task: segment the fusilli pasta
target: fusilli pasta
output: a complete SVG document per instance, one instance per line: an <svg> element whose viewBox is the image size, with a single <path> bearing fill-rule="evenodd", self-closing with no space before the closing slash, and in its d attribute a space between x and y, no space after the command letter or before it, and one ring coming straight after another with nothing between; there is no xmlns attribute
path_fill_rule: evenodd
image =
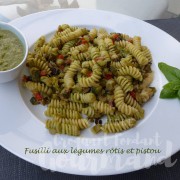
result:
<svg viewBox="0 0 180 180"><path fill-rule="evenodd" d="M153 77L153 73L151 69L152 59L152 55L148 47L143 44L140 36L131 37L127 34L114 32L110 33L104 28L96 29L98 28L89 29L71 26L67 24L62 24L57 29L52 38L47 42L45 36L42 36L35 42L33 51L28 53L26 65L28 67L30 75L24 75L22 79L23 85L32 92L33 97L30 100L33 105L40 104L47 105L47 110L43 113L50 118L46 122L46 128L53 134L65 134L75 136L80 136L80 131L89 127L89 121L95 123L91 129L92 132L96 134L100 132L109 133L115 133L130 129L136 125L137 120L142 119L145 113L142 106L145 102L149 101L156 91L155 87L150 87ZM106 114L107 120L100 119Z"/></svg>

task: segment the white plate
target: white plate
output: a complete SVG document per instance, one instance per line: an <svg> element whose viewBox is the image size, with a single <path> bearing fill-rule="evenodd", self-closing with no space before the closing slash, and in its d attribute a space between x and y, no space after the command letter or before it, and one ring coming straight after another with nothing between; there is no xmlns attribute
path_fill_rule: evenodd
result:
<svg viewBox="0 0 180 180"><path fill-rule="evenodd" d="M149 24L131 17L109 12L93 10L73 9L67 10L57 10L33 14L10 22L23 32L27 38L30 48L40 35L49 35L56 30L59 24L65 23L77 26L84 26L89 28L94 27L102 27L111 31L125 33L131 35L138 35L142 37L142 43L148 46L152 52L153 58L153 69L155 73L155 78L153 84L157 89L157 93L150 102L145 105L146 114L144 119L140 121L136 127L123 133L108 135L102 135L96 136L91 134L88 130L83 133L81 137L71 137L63 135L59 135L53 136L48 133L44 126L42 113L43 107L39 106L33 107L29 102L29 94L21 86L18 80L5 84L0 85L0 143L5 148L21 158L39 166L53 170L72 174L91 175L103 175L118 174L137 170L151 165L157 163L175 153L180 149L179 132L180 123L179 119L180 115L180 105L178 100L165 100L159 99L159 95L162 85L166 83L165 78L158 69L157 64L162 61L180 68L180 43L166 33L155 27ZM65 154L41 153L42 154L25 153L25 148L36 149L42 148L57 149L64 149L71 150L71 148L86 149L101 149L106 150L116 148L116 152L112 150L110 155L109 151L98 154L86 154L78 155L69 152ZM160 153L144 153L140 154L138 149L142 150L153 149L160 150ZM122 149L126 150L123 154L117 151ZM126 151L133 148L132 154Z"/></svg>

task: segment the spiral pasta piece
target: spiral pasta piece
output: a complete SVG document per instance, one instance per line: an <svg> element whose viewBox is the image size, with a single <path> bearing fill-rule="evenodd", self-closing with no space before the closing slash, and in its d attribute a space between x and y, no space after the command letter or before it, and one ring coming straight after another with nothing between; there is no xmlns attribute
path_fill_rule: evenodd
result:
<svg viewBox="0 0 180 180"><path fill-rule="evenodd" d="M97 38L95 41L95 42L98 46L98 48L94 49L94 56L92 53L93 60L95 60L99 66L103 66L102 67L106 65L107 63L107 62L111 61L110 54L109 54L107 49L106 46L104 39Z"/></svg>
<svg viewBox="0 0 180 180"><path fill-rule="evenodd" d="M67 33L67 34L60 37L61 39L61 41L63 44L67 42L75 39L83 35L87 34L87 30L84 28L78 28L80 29L76 29L75 31Z"/></svg>
<svg viewBox="0 0 180 180"><path fill-rule="evenodd" d="M73 110L81 112L83 107L83 104L81 103L73 102L69 102L61 100L56 99L52 99L48 106L48 107L59 108L64 108Z"/></svg>
<svg viewBox="0 0 180 180"><path fill-rule="evenodd" d="M123 33L119 34L121 35L122 40L129 41L129 42L133 40L129 35Z"/></svg>
<svg viewBox="0 0 180 180"><path fill-rule="evenodd" d="M58 85L59 82L57 77L53 77L41 76L40 81L41 79L41 83L42 82L48 86L48 87L52 87L56 89L56 90L59 89L59 83Z"/></svg>
<svg viewBox="0 0 180 180"><path fill-rule="evenodd" d="M62 129L62 134L65 134L73 136L79 136L80 135L80 131L79 131L77 126L73 125L69 125L69 124L62 123L61 127Z"/></svg>
<svg viewBox="0 0 180 180"><path fill-rule="evenodd" d="M45 36L41 36L36 42L34 46L34 51L36 52L46 43Z"/></svg>
<svg viewBox="0 0 180 180"><path fill-rule="evenodd" d="M92 68L96 63L96 62L92 60L93 61L86 61L82 62L82 68Z"/></svg>
<svg viewBox="0 0 180 180"><path fill-rule="evenodd" d="M127 104L132 106L133 107L137 109L141 112L143 113L144 111L138 102L129 94L127 94L125 98L125 103L127 103Z"/></svg>
<svg viewBox="0 0 180 180"><path fill-rule="evenodd" d="M28 89L33 92L37 92L36 91L44 93L48 95L51 95L53 91L52 90L52 89L45 85L45 84L33 82L31 81L27 81L29 82L24 83L24 86Z"/></svg>
<svg viewBox="0 0 180 180"><path fill-rule="evenodd" d="M90 59L90 55L88 51L86 52L74 54L72 54L71 58L73 59L71 60L85 61Z"/></svg>
<svg viewBox="0 0 180 180"><path fill-rule="evenodd" d="M98 38L103 39L109 36L108 32L103 28L100 28L98 34Z"/></svg>
<svg viewBox="0 0 180 180"><path fill-rule="evenodd" d="M61 50L61 54L63 55L67 55L65 54L69 53L70 49L75 45L76 41L77 40L72 40L67 42L63 45L63 46Z"/></svg>
<svg viewBox="0 0 180 180"><path fill-rule="evenodd" d="M81 118L81 116L79 112L74 110L69 109L65 109L50 107L49 106L45 112L45 115L51 117L58 116L62 118L66 118L77 119Z"/></svg>
<svg viewBox="0 0 180 180"><path fill-rule="evenodd" d="M99 111L100 113L109 114L113 114L115 109L108 104L101 101L95 101L91 104L89 105L91 106L95 109Z"/></svg>
<svg viewBox="0 0 180 180"><path fill-rule="evenodd" d="M142 75L138 68L130 66L127 66L123 67L119 69L118 68L118 73L121 77L121 75L126 76L127 75L133 77L133 78L139 80L140 81L144 80L143 79Z"/></svg>
<svg viewBox="0 0 180 180"><path fill-rule="evenodd" d="M136 93L136 97L137 103L138 101L141 105L142 104L146 102L153 96L156 91L157 90L153 87L147 87L143 89L140 93Z"/></svg>
<svg viewBox="0 0 180 180"><path fill-rule="evenodd" d="M71 32L72 32L71 28L67 27L66 29L62 30L58 30L58 31L55 35L55 37L60 38L61 36L65 36L69 34Z"/></svg>
<svg viewBox="0 0 180 180"><path fill-rule="evenodd" d="M47 62L40 59L32 58L32 59L27 61L26 66L32 68L30 67L35 67L41 70L45 70L47 74L51 74L51 71L49 67Z"/></svg>
<svg viewBox="0 0 180 180"><path fill-rule="evenodd" d="M57 56L58 54L58 48L54 48L49 45L50 44L46 44L42 46L38 52L39 55L43 57L49 58L51 56Z"/></svg>
<svg viewBox="0 0 180 180"><path fill-rule="evenodd" d="M150 87L150 83L151 84L153 80L154 74L153 72L149 72L151 73L146 73L146 77L144 78L142 82L139 86L140 89L144 89L148 87L149 85Z"/></svg>
<svg viewBox="0 0 180 180"><path fill-rule="evenodd" d="M70 54L74 52L73 51L83 52L87 51L89 46L88 46L87 42L86 44L83 44L73 47L70 48Z"/></svg>
<svg viewBox="0 0 180 180"><path fill-rule="evenodd" d="M125 48L127 45L127 41L123 40L121 41L115 42L116 45L122 48Z"/></svg>
<svg viewBox="0 0 180 180"><path fill-rule="evenodd" d="M107 115L107 122L113 122L118 121L122 121L128 118L128 116L124 114L120 113L119 114L111 115Z"/></svg>
<svg viewBox="0 0 180 180"><path fill-rule="evenodd" d="M80 86L83 87L91 87L99 85L97 84L101 77L102 73L102 71L100 67L96 64L92 67L92 76L90 77L83 77L78 80L80 81L78 81Z"/></svg>
<svg viewBox="0 0 180 180"><path fill-rule="evenodd" d="M92 40L96 38L97 36L98 31L96 30L98 29L95 28L91 29L88 35L89 35L90 39L92 39Z"/></svg>
<svg viewBox="0 0 180 180"><path fill-rule="evenodd" d="M78 136L80 135L80 131L77 125L73 125L64 123L62 123L58 121L47 120L46 123L46 127L51 133L53 130L53 133L64 134L65 134L73 136Z"/></svg>
<svg viewBox="0 0 180 180"><path fill-rule="evenodd" d="M124 114L129 116L133 116L133 115L138 113L138 110L135 108L129 105L128 105L124 102L125 96L123 91L121 87L117 86L114 91L114 96L115 100L114 101L116 106L120 112Z"/></svg>
<svg viewBox="0 0 180 180"><path fill-rule="evenodd" d="M132 44L128 42L127 43L126 47L129 52L136 58L140 66L144 66L144 65L148 64L149 61L148 60L140 50L138 49Z"/></svg>
<svg viewBox="0 0 180 180"><path fill-rule="evenodd" d="M100 57L104 59L105 62L106 60L106 62L111 60L110 56L107 50L104 50L100 51ZM99 61L97 61L97 62L100 66Z"/></svg>
<svg viewBox="0 0 180 180"><path fill-rule="evenodd" d="M117 55L115 46L112 40L113 39L107 38L105 38L104 41L107 48L109 52L110 56L112 60L115 59L119 58L118 57L118 55Z"/></svg>
<svg viewBox="0 0 180 180"><path fill-rule="evenodd" d="M124 102L124 97L125 95L121 87L120 86L116 86L114 92L115 104L117 108Z"/></svg>
<svg viewBox="0 0 180 180"><path fill-rule="evenodd" d="M150 63L152 60L152 55L148 47L146 46L142 46L142 52L144 55L148 60Z"/></svg>
<svg viewBox="0 0 180 180"><path fill-rule="evenodd" d="M69 24L62 24L58 26L57 32L61 32L68 28L71 28Z"/></svg>
<svg viewBox="0 0 180 180"><path fill-rule="evenodd" d="M77 127L82 130L83 129L85 129L89 127L89 123L87 119L73 119L61 118L57 116L56 115L53 119L53 121L58 121L58 122L67 124L79 126Z"/></svg>
<svg viewBox="0 0 180 180"><path fill-rule="evenodd" d="M127 103L122 103L121 106L118 107L118 110L125 114L129 116L134 116L138 115L139 118L139 113L137 109L131 106L126 104Z"/></svg>
<svg viewBox="0 0 180 180"><path fill-rule="evenodd" d="M74 79L73 79L78 70L82 67L80 67L80 63L79 61L75 61L73 62L72 62L70 66L64 76L64 81L65 87L69 89L70 88L72 88L75 84Z"/></svg>
<svg viewBox="0 0 180 180"><path fill-rule="evenodd" d="M111 62L111 66L117 69L119 69L126 66L133 66L132 56L128 55L127 57L123 58L119 61L118 62L112 61Z"/></svg>
<svg viewBox="0 0 180 180"><path fill-rule="evenodd" d="M89 103L91 103L95 101L96 100L96 96L92 93L80 94L82 93L71 93L70 100L74 102Z"/></svg>
<svg viewBox="0 0 180 180"><path fill-rule="evenodd" d="M97 38L95 42L97 44L100 51L106 51L107 50L106 47L104 40L105 39Z"/></svg>
<svg viewBox="0 0 180 180"><path fill-rule="evenodd" d="M106 123L101 127L103 128L101 128L103 132L108 133L114 133L121 132L125 130L127 130L134 127L136 124L136 120L134 118L131 118L127 119L123 121L112 122Z"/></svg>
<svg viewBox="0 0 180 180"><path fill-rule="evenodd" d="M133 62L132 57L131 55L127 55L124 59L123 57L120 62L123 67L126 66L132 66Z"/></svg>
<svg viewBox="0 0 180 180"><path fill-rule="evenodd" d="M27 59L26 58L27 61L33 58L35 58L35 52L28 52Z"/></svg>
<svg viewBox="0 0 180 180"><path fill-rule="evenodd" d="M74 26L70 26L71 30L74 31L78 29L80 27Z"/></svg>
<svg viewBox="0 0 180 180"><path fill-rule="evenodd" d="M95 113L95 111L93 107L85 107L87 108L82 108L82 114L87 115L89 118L94 117Z"/></svg>
<svg viewBox="0 0 180 180"><path fill-rule="evenodd" d="M137 36L134 36L133 39L133 44L137 49L141 51L141 37Z"/></svg>
<svg viewBox="0 0 180 180"><path fill-rule="evenodd" d="M53 37L49 43L50 46L54 48L58 48L59 49L61 45L61 41L59 37Z"/></svg>
<svg viewBox="0 0 180 180"><path fill-rule="evenodd" d="M90 53L91 59L94 60L99 57L100 57L100 52L98 48L99 47L92 47L89 49Z"/></svg>
<svg viewBox="0 0 180 180"><path fill-rule="evenodd" d="M116 78L116 82L117 82L120 87L121 85L121 87L125 93L126 93L133 90L133 87L132 80L129 79L123 76L120 76Z"/></svg>

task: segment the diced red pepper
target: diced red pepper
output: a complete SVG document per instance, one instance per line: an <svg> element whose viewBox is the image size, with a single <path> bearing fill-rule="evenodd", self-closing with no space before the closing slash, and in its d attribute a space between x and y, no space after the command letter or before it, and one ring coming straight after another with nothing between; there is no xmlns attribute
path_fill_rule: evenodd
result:
<svg viewBox="0 0 180 180"><path fill-rule="evenodd" d="M66 66L63 65L59 66L59 69L63 71L65 67Z"/></svg>
<svg viewBox="0 0 180 180"><path fill-rule="evenodd" d="M64 59L64 56L61 54L60 53L57 57L57 59Z"/></svg>
<svg viewBox="0 0 180 180"><path fill-rule="evenodd" d="M113 36L113 39L117 39L119 36L119 34L113 34L112 38Z"/></svg>
<svg viewBox="0 0 180 180"><path fill-rule="evenodd" d="M106 74L105 75L105 79L108 80L112 78L113 77L112 73L108 73Z"/></svg>
<svg viewBox="0 0 180 180"><path fill-rule="evenodd" d="M113 101L109 101L108 105L109 104L112 108L114 106L114 102Z"/></svg>
<svg viewBox="0 0 180 180"><path fill-rule="evenodd" d="M105 59L102 57L98 57L94 59L96 62L99 61L101 61Z"/></svg>
<svg viewBox="0 0 180 180"><path fill-rule="evenodd" d="M87 77L91 77L92 76L92 72L90 71L88 72L87 73Z"/></svg>
<svg viewBox="0 0 180 180"><path fill-rule="evenodd" d="M70 65L72 61L73 60L67 59L65 62L66 65Z"/></svg>
<svg viewBox="0 0 180 180"><path fill-rule="evenodd" d="M22 77L22 82L27 82L29 79L29 77L25 75Z"/></svg>
<svg viewBox="0 0 180 180"><path fill-rule="evenodd" d="M120 34L114 34L112 35L113 43L115 41L119 41L120 39Z"/></svg>
<svg viewBox="0 0 180 180"><path fill-rule="evenodd" d="M78 41L78 45L89 43L83 38L80 38L79 43Z"/></svg>
<svg viewBox="0 0 180 180"><path fill-rule="evenodd" d="M34 93L34 96L37 101L41 101L43 99L42 95L38 92Z"/></svg>
<svg viewBox="0 0 180 180"><path fill-rule="evenodd" d="M47 75L47 71L45 70L43 70L40 72L40 76L46 76Z"/></svg>
<svg viewBox="0 0 180 180"><path fill-rule="evenodd" d="M133 40L129 39L128 42L133 43Z"/></svg>
<svg viewBox="0 0 180 180"><path fill-rule="evenodd" d="M136 94L134 90L130 92L130 96L134 99L136 100Z"/></svg>
<svg viewBox="0 0 180 180"><path fill-rule="evenodd" d="M84 39L82 39L81 42L81 44L86 44L88 42Z"/></svg>

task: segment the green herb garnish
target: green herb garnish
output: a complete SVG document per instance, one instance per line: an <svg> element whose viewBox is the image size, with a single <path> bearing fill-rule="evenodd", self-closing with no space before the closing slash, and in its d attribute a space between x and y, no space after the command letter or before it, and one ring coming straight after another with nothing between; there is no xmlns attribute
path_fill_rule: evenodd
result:
<svg viewBox="0 0 180 180"><path fill-rule="evenodd" d="M166 78L169 82L165 85L164 85L162 90L160 94L160 98L164 98L162 99L169 98L178 98L176 97L180 98L180 69L176 68L172 66L170 66L165 63L162 63L162 62L158 64L158 66L162 73L164 74Z"/></svg>

